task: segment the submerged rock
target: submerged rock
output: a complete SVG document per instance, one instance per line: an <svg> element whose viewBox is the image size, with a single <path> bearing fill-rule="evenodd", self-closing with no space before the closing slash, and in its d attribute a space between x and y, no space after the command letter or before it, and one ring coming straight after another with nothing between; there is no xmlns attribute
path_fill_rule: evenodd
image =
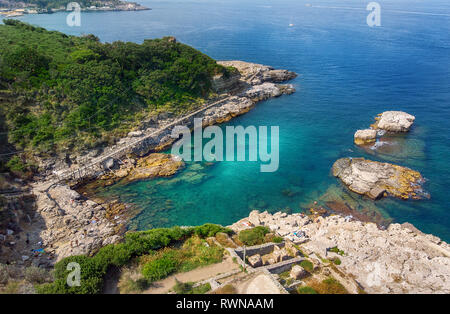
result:
<svg viewBox="0 0 450 314"><path fill-rule="evenodd" d="M372 129L365 129L363 130L357 130L354 135L354 143L358 145L363 145L371 143L373 143L376 141L377 131Z"/></svg>
<svg viewBox="0 0 450 314"><path fill-rule="evenodd" d="M415 118L414 116L404 112L400 111L387 111L382 113L376 118L376 122L371 126L375 129L379 129L391 132L408 132L414 122Z"/></svg>
<svg viewBox="0 0 450 314"><path fill-rule="evenodd" d="M387 195L387 194L404 199L417 199L421 198L421 185L423 179L420 173L409 168L387 163L383 163L374 161L367 160L363 158L343 158L336 161L332 168L333 175L339 178L350 190L359 194L366 195L373 199L377 199Z"/></svg>

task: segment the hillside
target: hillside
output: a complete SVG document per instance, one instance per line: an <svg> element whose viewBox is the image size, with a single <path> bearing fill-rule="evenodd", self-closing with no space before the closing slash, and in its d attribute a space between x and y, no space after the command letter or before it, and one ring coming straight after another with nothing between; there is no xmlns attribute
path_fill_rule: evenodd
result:
<svg viewBox="0 0 450 314"><path fill-rule="evenodd" d="M110 143L114 140L114 136L122 136L147 116L162 110L182 114L213 94L211 79L215 74L227 74L228 70L209 57L186 45L179 43L173 38L146 40L141 44L126 42L102 43L93 35L78 37L44 29L13 20L5 20L5 25L0 25L0 93L1 115L5 122L4 137L18 151L26 150L48 155L62 151L74 151Z"/></svg>
<svg viewBox="0 0 450 314"><path fill-rule="evenodd" d="M37 9L39 13L51 13L55 10L65 9L69 3L74 1L68 0L0 0L0 8L18 9L19 8L32 8ZM87 9L93 6L100 8L108 8L118 10L143 10L148 8L144 7L139 4L132 2L116 0L81 0L77 2L82 9Z"/></svg>

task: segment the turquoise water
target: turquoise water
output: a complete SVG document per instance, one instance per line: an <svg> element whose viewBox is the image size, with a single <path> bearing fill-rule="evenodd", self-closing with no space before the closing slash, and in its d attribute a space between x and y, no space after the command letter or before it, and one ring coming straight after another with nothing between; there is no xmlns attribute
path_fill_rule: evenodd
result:
<svg viewBox="0 0 450 314"><path fill-rule="evenodd" d="M386 218L396 222L410 222L423 231L450 241L450 211L448 199L450 176L450 5L447 1L380 1L382 9L381 27L371 28L366 25L366 1L314 1L312 8L304 5L311 1L291 0L242 0L174 1L139 1L154 10L138 12L83 13L81 28L70 28L65 23L66 14L24 16L22 20L71 34L94 33L103 41L123 40L141 42L145 39L171 35L217 59L238 59L296 71L300 76L291 82L297 87L297 93L260 103L254 110L223 125L280 125L280 169L273 173L259 173L259 162L217 162L212 165L193 163L173 178L141 181L127 185L109 187L104 193L135 205L142 212L131 222L131 228L145 229L150 227L174 225L192 225L210 222L229 224L247 215L251 209L283 210L296 212L307 208L309 203L319 199L332 186L331 193L344 193L336 179L330 175L330 168L336 159L347 156L364 156L376 160L394 162L420 171L428 179L425 188L431 195L430 200L406 201L387 199L376 202L377 211ZM396 142L400 149L374 154L353 145L353 134L356 129L368 127L376 114L386 110L404 110L416 116L415 128ZM373 203L350 193L351 198L360 202L359 208L373 208Z"/></svg>

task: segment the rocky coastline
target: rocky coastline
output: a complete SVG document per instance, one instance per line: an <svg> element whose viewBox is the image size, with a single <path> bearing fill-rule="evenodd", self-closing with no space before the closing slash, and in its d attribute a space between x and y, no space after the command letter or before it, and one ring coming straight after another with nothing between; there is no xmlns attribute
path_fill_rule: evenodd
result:
<svg viewBox="0 0 450 314"><path fill-rule="evenodd" d="M175 161L167 155L154 153L169 147L175 140L170 136L172 128L168 128L155 136L144 140L130 151L122 156L107 159L104 163L81 178L64 183L51 184L59 168L76 169L125 145L131 140L136 140L180 119L169 112L165 112L142 122L140 128L131 132L112 146L90 150L81 155L77 154L68 154L63 158L51 158L40 160L38 179L30 185L31 193L35 200L33 210L34 214L29 221L18 222L17 232L6 232L0 243L1 255L1 262L48 267L65 257L73 255L92 255L102 246L120 241L124 232L127 220L132 214L127 206L116 201L108 203L97 198L90 199L75 190L88 182L99 179L109 185L121 179L134 180L159 176L168 176L173 174L184 165L183 161ZM278 83L297 77L296 73L284 70L276 70L269 66L239 61L225 61L217 63L227 66L235 66L238 70L229 77L215 76L212 85L223 100L194 116L203 119L204 126L226 122L234 117L244 114L253 108L257 102L295 92L293 85ZM180 124L193 128L194 115Z"/></svg>

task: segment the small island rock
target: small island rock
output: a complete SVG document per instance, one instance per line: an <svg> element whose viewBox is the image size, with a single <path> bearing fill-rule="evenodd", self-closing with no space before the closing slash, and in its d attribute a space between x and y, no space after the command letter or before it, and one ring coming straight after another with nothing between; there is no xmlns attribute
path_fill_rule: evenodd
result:
<svg viewBox="0 0 450 314"><path fill-rule="evenodd" d="M391 132L408 132L414 122L415 118L414 116L404 112L400 111L387 111L382 113L376 118L376 122L371 126L375 129L379 129Z"/></svg>
<svg viewBox="0 0 450 314"><path fill-rule="evenodd" d="M363 145L375 142L376 141L377 131L372 129L366 129L362 130L357 130L354 135L354 143L357 145Z"/></svg>
<svg viewBox="0 0 450 314"><path fill-rule="evenodd" d="M359 194L366 195L373 199L381 198L387 194L404 199L420 199L422 194L421 185L423 179L420 173L408 168L392 164L373 161L362 158L341 158L335 162L332 168L333 175L337 177L352 191Z"/></svg>

